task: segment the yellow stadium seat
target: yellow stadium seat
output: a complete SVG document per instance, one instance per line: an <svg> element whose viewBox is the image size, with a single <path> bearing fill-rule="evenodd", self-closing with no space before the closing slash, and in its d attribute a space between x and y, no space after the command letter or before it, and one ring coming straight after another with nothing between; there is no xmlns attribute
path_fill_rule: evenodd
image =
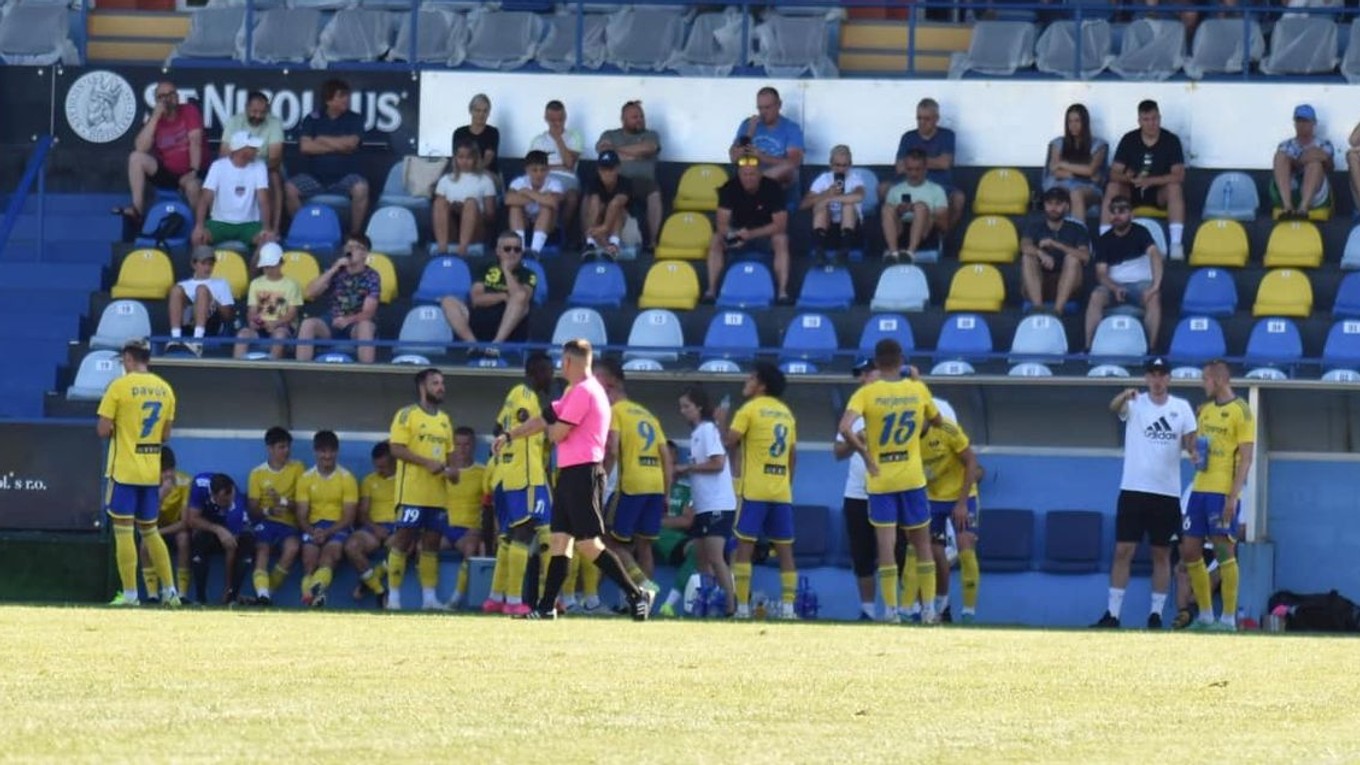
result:
<svg viewBox="0 0 1360 765"><path fill-rule="evenodd" d="M1318 268L1322 263L1324 251L1322 238L1318 226L1310 221L1283 221L1276 224L1272 230L1267 243L1263 264L1268 268Z"/></svg>
<svg viewBox="0 0 1360 765"><path fill-rule="evenodd" d="M1167 210L1153 205L1136 206L1132 210L1132 216L1136 218L1141 217L1164 219L1168 218Z"/></svg>
<svg viewBox="0 0 1360 765"><path fill-rule="evenodd" d="M1005 288L1001 273L996 267L988 264L974 264L961 267L955 272L945 304L945 310L949 312L964 311L987 312L997 312L1001 310L1005 299Z"/></svg>
<svg viewBox="0 0 1360 765"><path fill-rule="evenodd" d="M249 278L248 270L245 261L240 254L233 250L223 249L217 249L216 254L217 260L212 275L217 278L221 278L227 281L231 289L231 293L235 299L239 300L245 296L248 288Z"/></svg>
<svg viewBox="0 0 1360 765"><path fill-rule="evenodd" d="M638 304L641 309L660 308L687 310L693 309L698 301L700 293L699 281L694 268L687 261L663 260L655 263L648 272Z"/></svg>
<svg viewBox="0 0 1360 765"><path fill-rule="evenodd" d="M321 272L318 262L312 254L305 251L289 251L284 253L281 268L284 275L292 279L305 291L308 284L319 276Z"/></svg>
<svg viewBox="0 0 1360 765"><path fill-rule="evenodd" d="M128 298L133 299L164 299L175 282L173 267L167 254L157 249L138 249L127 254L120 267L117 282L111 290L112 297L116 299Z"/></svg>
<svg viewBox="0 0 1360 765"><path fill-rule="evenodd" d="M1318 222L1325 222L1331 220L1334 211L1335 199L1335 194L1333 191L1322 205L1308 210L1307 215L1307 220ZM1272 215L1272 220L1279 220L1284 208L1279 206L1280 196L1273 178L1269 185L1269 198L1273 200ZM1299 189L1294 189L1296 196Z"/></svg>
<svg viewBox="0 0 1360 765"><path fill-rule="evenodd" d="M666 219L661 231L655 253L657 259L703 260L706 256L713 231L712 225L706 215L696 212L676 212Z"/></svg>
<svg viewBox="0 0 1360 765"><path fill-rule="evenodd" d="M978 215L1023 215L1028 211L1031 199L1031 190L1027 178L1020 170L1012 168L994 168L985 172L978 184L973 204L973 214Z"/></svg>
<svg viewBox="0 0 1360 765"><path fill-rule="evenodd" d="M684 172L679 182L673 207L677 211L711 212L717 209L718 196L716 190L728 181L727 171L721 166L709 164L692 165Z"/></svg>
<svg viewBox="0 0 1360 765"><path fill-rule="evenodd" d="M1227 219L1215 219L1202 222L1196 231L1189 259L1189 265L1196 268L1212 266L1240 268L1245 266L1249 255L1249 243L1246 230L1240 222Z"/></svg>
<svg viewBox="0 0 1360 765"><path fill-rule="evenodd" d="M1258 286L1256 299L1253 309L1253 316L1258 317L1268 316L1306 318L1311 315L1313 304L1313 291L1306 273L1292 268L1282 268L1268 271Z"/></svg>
<svg viewBox="0 0 1360 765"><path fill-rule="evenodd" d="M398 294L398 283L396 271L393 262L387 255L380 253L370 253L368 263L371 268L378 272L381 281L380 296L380 303L385 304L391 303Z"/></svg>
<svg viewBox="0 0 1360 765"><path fill-rule="evenodd" d="M1011 219L995 215L987 215L973 219L967 229L959 255L960 263L1013 263L1018 255L1019 247L1019 236Z"/></svg>

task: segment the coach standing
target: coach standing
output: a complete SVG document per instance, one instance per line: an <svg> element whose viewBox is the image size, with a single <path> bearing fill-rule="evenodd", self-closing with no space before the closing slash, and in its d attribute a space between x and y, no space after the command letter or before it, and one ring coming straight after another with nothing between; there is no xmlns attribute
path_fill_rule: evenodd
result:
<svg viewBox="0 0 1360 765"><path fill-rule="evenodd" d="M498 436L493 448L497 454L508 442L547 430L549 439L555 444L559 475L555 487L551 525L550 558L545 585L537 606L528 618L553 619L556 615L556 601L567 574L573 549L591 561L625 593L634 620L645 621L650 613L653 594L640 588L629 579L615 554L604 546L601 538L604 533L602 511L605 480L603 465L611 416L611 407L605 390L592 373L592 349L588 340L576 339L564 343L561 370L569 385L562 398L543 408L543 416L533 418Z"/></svg>

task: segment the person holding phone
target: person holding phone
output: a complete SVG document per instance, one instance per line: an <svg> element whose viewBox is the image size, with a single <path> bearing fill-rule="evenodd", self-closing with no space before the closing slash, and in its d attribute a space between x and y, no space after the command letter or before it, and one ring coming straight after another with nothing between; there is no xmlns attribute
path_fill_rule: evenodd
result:
<svg viewBox="0 0 1360 765"><path fill-rule="evenodd" d="M937 233L941 238L947 232L948 216L948 198L943 187L927 179L927 155L923 149L911 149L903 159L904 181L892 187L885 196L880 215L886 247L884 255L885 265L901 261L912 262L917 251L934 239ZM906 235L906 249L900 249L901 240Z"/></svg>
<svg viewBox="0 0 1360 765"><path fill-rule="evenodd" d="M846 259L851 243L856 241L863 213L862 204L865 194L862 178L852 172L852 156L848 145L837 145L830 151L829 170L819 175L812 183L800 206L802 210L813 209L813 252L815 262L821 265L833 265ZM828 256L828 248L835 248L835 255Z"/></svg>
<svg viewBox="0 0 1360 765"><path fill-rule="evenodd" d="M310 317L302 323L298 336L299 341L336 339L360 341L355 354L360 363L374 363L377 347L362 342L376 339L376 315L381 295L381 277L368 263L371 241L363 233L349 233L346 238L343 252L332 265L304 287L305 300L315 300L328 294L330 305L327 317ZM297 348L297 360L310 362L315 352L315 344L303 341Z"/></svg>

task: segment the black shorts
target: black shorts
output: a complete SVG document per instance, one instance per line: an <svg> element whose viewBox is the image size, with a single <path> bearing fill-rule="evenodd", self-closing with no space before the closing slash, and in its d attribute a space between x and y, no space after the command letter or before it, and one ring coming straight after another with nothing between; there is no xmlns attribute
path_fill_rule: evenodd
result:
<svg viewBox="0 0 1360 765"><path fill-rule="evenodd" d="M482 342L490 342L494 339L499 329L506 307L504 302L496 305L482 308L469 308L469 327L476 338ZM520 343L526 342L528 338L529 318L527 314L507 337L507 342Z"/></svg>
<svg viewBox="0 0 1360 765"><path fill-rule="evenodd" d="M602 467L599 463L589 463L562 468L559 472L554 492L550 530L554 533L565 533L578 540L602 537L604 533L602 510L606 477Z"/></svg>
<svg viewBox="0 0 1360 765"><path fill-rule="evenodd" d="M1130 188L1130 195L1133 207L1140 207L1145 206L1154 207L1162 207L1158 203L1158 192L1161 187L1157 186L1149 186L1142 188Z"/></svg>
<svg viewBox="0 0 1360 765"><path fill-rule="evenodd" d="M1119 493L1116 516L1116 542L1138 544L1146 536L1151 547L1169 547L1177 539L1181 524L1180 503L1178 497L1135 491L1124 490Z"/></svg>
<svg viewBox="0 0 1360 765"><path fill-rule="evenodd" d="M180 181L183 175L178 175L167 170L164 165L158 162L158 167L156 172L150 176L149 181L153 187L170 191L177 191L180 187ZM193 174L200 178L200 181L204 176L200 173L193 173L192 172L184 175Z"/></svg>
<svg viewBox="0 0 1360 765"><path fill-rule="evenodd" d="M843 501L843 513L845 520L847 538L854 575L858 578L874 576L878 568L876 532L868 518L868 500L845 497ZM895 563L900 572L904 564L907 550L906 536L898 533L895 538L894 555Z"/></svg>
<svg viewBox="0 0 1360 765"><path fill-rule="evenodd" d="M216 534L206 530L199 530L194 532L191 538L191 552L194 557L217 555L225 554L225 550ZM237 535L237 548L238 556L243 554L249 557L253 557L255 545L253 535L248 531Z"/></svg>

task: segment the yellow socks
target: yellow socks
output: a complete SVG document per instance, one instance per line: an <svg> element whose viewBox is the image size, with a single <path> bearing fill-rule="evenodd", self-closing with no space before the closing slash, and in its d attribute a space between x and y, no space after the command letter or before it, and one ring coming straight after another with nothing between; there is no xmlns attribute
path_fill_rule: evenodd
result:
<svg viewBox="0 0 1360 765"><path fill-rule="evenodd" d="M1236 557L1226 558L1219 557L1219 569L1221 578L1220 589L1222 604L1222 613L1225 620L1229 618L1235 619L1237 610L1239 595L1240 571Z"/></svg>
<svg viewBox="0 0 1360 765"><path fill-rule="evenodd" d="M905 609L910 609L917 601L919 590L919 582L917 566L917 559L914 548L908 547L902 571L900 606Z"/></svg>
<svg viewBox="0 0 1360 765"><path fill-rule="evenodd" d="M423 590L436 588L438 583L438 552L420 551L418 561L418 577Z"/></svg>
<svg viewBox="0 0 1360 765"><path fill-rule="evenodd" d="M142 568L142 574L146 590L149 596L153 596L159 593L159 580L154 569L149 562Z"/></svg>
<svg viewBox="0 0 1360 765"><path fill-rule="evenodd" d="M288 577L290 570L277 564L271 571L269 577L269 586L271 591L275 591L279 590Z"/></svg>
<svg viewBox="0 0 1360 765"><path fill-rule="evenodd" d="M573 555L569 562L567 573L562 585L561 594L564 603L570 604L575 602L575 597L578 590L578 580L580 576L582 568L582 555Z"/></svg>
<svg viewBox="0 0 1360 765"><path fill-rule="evenodd" d="M936 577L936 565L933 558L922 561L918 559L916 569L920 587L920 595L922 606L927 612L933 608L937 588Z"/></svg>
<svg viewBox="0 0 1360 765"><path fill-rule="evenodd" d="M600 568L593 563L583 561L580 565L581 588L586 598L598 598L602 572ZM572 558L574 567L577 560L583 560L583 556L577 555Z"/></svg>
<svg viewBox="0 0 1360 765"><path fill-rule="evenodd" d="M506 593L508 602L515 603L521 603L524 586L525 573L530 552L528 546L520 542L511 542L507 555Z"/></svg>
<svg viewBox="0 0 1360 765"><path fill-rule="evenodd" d="M312 578L312 583L321 587L323 591L329 588L333 579L333 572L331 568L323 566L317 569Z"/></svg>
<svg viewBox="0 0 1360 765"><path fill-rule="evenodd" d="M187 592L190 586L191 576L191 571L187 568L180 567L175 570L177 589L180 593Z"/></svg>
<svg viewBox="0 0 1360 765"><path fill-rule="evenodd" d="M508 569L509 542L502 537L497 545L492 581L490 589L490 599L494 600L503 599L505 594Z"/></svg>
<svg viewBox="0 0 1360 765"><path fill-rule="evenodd" d="M878 567L878 576L881 592L885 607L885 611L890 619L898 606L898 574L895 564L890 564Z"/></svg>
<svg viewBox="0 0 1360 765"><path fill-rule="evenodd" d="M635 584L640 585L649 580L646 574L635 561L627 565L626 572L629 577Z"/></svg>
<svg viewBox="0 0 1360 765"><path fill-rule="evenodd" d="M117 568L122 588L125 593L135 593L137 586L136 572L137 574L138 554L134 528L130 525L115 524L113 528L115 548L115 556ZM148 589L148 596L154 596L159 594Z"/></svg>
<svg viewBox="0 0 1360 765"><path fill-rule="evenodd" d="M163 588L175 581L172 563L167 545L157 529L153 526L143 530L143 542ZM133 558L134 571L136 551L134 546L131 550ZM135 573L133 579L135 588Z"/></svg>
<svg viewBox="0 0 1360 765"><path fill-rule="evenodd" d="M268 597L271 591L270 584L270 576L268 572L257 569L252 572L252 581L257 597Z"/></svg>
<svg viewBox="0 0 1360 765"><path fill-rule="evenodd" d="M731 569L733 574L736 602L738 609L748 606L750 602L750 593L752 573L752 564L748 562L733 562Z"/></svg>
<svg viewBox="0 0 1360 765"><path fill-rule="evenodd" d="M976 550L959 550L959 563L961 575L962 591L962 601L964 610L970 612L976 609L980 576L980 570Z"/></svg>
<svg viewBox="0 0 1360 765"><path fill-rule="evenodd" d="M394 548L389 551L387 564L388 572L388 588L394 593L399 591L405 574L407 563L407 554Z"/></svg>
<svg viewBox="0 0 1360 765"><path fill-rule="evenodd" d="M368 589L375 594L382 594L384 591L382 581L382 577L378 572L376 567L361 575L361 583Z"/></svg>
<svg viewBox="0 0 1360 765"><path fill-rule="evenodd" d="M1210 578L1205 564L1202 558L1195 561L1187 562L1186 567L1187 574L1191 584L1197 606L1201 615L1207 615L1212 614L1212 595Z"/></svg>
<svg viewBox="0 0 1360 765"><path fill-rule="evenodd" d="M456 581L454 596L456 600L460 600L466 595L469 576L469 562L465 557L460 564Z"/></svg>
<svg viewBox="0 0 1360 765"><path fill-rule="evenodd" d="M791 605L795 603L798 581L798 575L796 571L782 571L780 575L781 587L781 599L783 603Z"/></svg>
<svg viewBox="0 0 1360 765"><path fill-rule="evenodd" d="M305 572L300 581L300 591L303 597L307 597L310 591L313 581L314 574L307 574Z"/></svg>

